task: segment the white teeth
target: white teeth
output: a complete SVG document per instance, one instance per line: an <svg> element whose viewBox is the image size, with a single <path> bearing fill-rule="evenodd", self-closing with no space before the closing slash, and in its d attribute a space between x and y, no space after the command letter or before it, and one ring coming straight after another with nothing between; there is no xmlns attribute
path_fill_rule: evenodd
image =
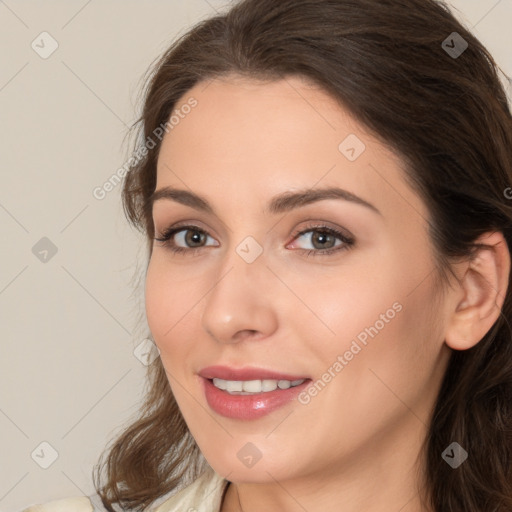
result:
<svg viewBox="0 0 512 512"><path fill-rule="evenodd" d="M227 381L222 379L214 378L213 380L213 384L218 388L222 390L226 390L227 386Z"/></svg>
<svg viewBox="0 0 512 512"><path fill-rule="evenodd" d="M238 381L230 381L217 378L213 378L213 383L218 389L225 390L230 393L237 394L249 394L273 391L277 389L285 389L302 384L306 379L301 379L293 381L268 379L262 380Z"/></svg>
<svg viewBox="0 0 512 512"><path fill-rule="evenodd" d="M254 393L258 393L262 391L262 381L258 380L254 380L250 381L247 381L241 382L242 386L241 392L242 391Z"/></svg>
<svg viewBox="0 0 512 512"><path fill-rule="evenodd" d="M243 391L242 385L242 381L226 381L226 390L229 392L238 392Z"/></svg>
<svg viewBox="0 0 512 512"><path fill-rule="evenodd" d="M261 383L261 391L265 392L272 391L276 389L277 389L278 381L276 380L262 380Z"/></svg>

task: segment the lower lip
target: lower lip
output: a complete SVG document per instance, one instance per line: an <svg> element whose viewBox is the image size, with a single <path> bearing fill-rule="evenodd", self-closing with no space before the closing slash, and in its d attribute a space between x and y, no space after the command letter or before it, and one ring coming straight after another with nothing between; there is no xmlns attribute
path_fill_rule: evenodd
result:
<svg viewBox="0 0 512 512"><path fill-rule="evenodd" d="M246 420L253 420L264 416L284 406L296 398L304 388L310 384L311 379L305 380L302 384L282 390L278 389L273 391L247 395L233 395L214 386L212 381L201 377L204 385L204 390L207 402L212 410L223 416L230 418Z"/></svg>

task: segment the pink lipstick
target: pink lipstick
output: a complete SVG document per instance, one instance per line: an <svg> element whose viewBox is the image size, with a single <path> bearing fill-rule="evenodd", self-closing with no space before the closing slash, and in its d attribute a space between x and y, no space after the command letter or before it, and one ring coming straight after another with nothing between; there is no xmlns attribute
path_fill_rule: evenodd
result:
<svg viewBox="0 0 512 512"><path fill-rule="evenodd" d="M211 409L222 416L235 419L251 420L260 418L284 406L294 400L297 396L312 380L307 376L287 374L253 367L241 369L232 368L224 366L211 366L203 369L199 372L203 386L206 400Z"/></svg>

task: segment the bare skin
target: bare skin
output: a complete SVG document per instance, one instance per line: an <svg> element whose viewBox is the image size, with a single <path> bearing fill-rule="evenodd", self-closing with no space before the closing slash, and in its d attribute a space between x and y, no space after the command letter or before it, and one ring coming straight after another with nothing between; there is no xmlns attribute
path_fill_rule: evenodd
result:
<svg viewBox="0 0 512 512"><path fill-rule="evenodd" d="M198 105L164 137L158 161L156 189L172 187L200 194L213 206L214 214L164 198L155 202L153 209L156 236L175 224L196 226L207 233L201 244L189 245L195 230L177 232L171 242L189 252L175 253L158 241L154 243L146 281L146 308L148 321L175 397L191 432L212 468L230 481L221 512L361 512L418 512L431 510L420 499L422 460L420 454L430 415L452 350L465 350L479 342L498 317L506 289L511 260L501 233L490 233L482 240L495 246L494 250L482 250L473 261L454 262L456 277L441 295L437 289L433 249L427 231L429 214L421 198L407 185L399 156L376 139L325 92L295 77L266 84L233 78L199 84L185 94L177 109L193 96ZM230 419L215 413L206 402L198 371L214 363L236 367L255 366L296 375L309 375L315 382L331 369L331 380L306 403L293 402L257 420ZM323 199L277 215L265 211L270 199L279 194L328 187L343 188L373 206L341 199ZM351 133L366 145L364 151L352 162L338 146ZM244 260L235 249L250 235L263 251L251 264ZM249 469L236 455L249 442L257 447L262 459ZM373 326L375 331L355 355L344 357L358 335ZM354 241L351 245L336 235L321 240L322 226L335 229ZM338 372L332 367L341 354L346 364Z"/></svg>

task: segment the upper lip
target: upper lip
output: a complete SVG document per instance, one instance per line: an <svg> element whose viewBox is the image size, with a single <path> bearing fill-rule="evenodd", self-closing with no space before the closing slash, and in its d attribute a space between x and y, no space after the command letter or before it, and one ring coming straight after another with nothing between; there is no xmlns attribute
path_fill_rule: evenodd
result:
<svg viewBox="0 0 512 512"><path fill-rule="evenodd" d="M238 381L257 380L285 380L294 381L304 379L308 379L309 377L288 374L256 367L236 368L225 366L217 365L203 368L198 374L202 377L208 379L218 378L224 380Z"/></svg>

